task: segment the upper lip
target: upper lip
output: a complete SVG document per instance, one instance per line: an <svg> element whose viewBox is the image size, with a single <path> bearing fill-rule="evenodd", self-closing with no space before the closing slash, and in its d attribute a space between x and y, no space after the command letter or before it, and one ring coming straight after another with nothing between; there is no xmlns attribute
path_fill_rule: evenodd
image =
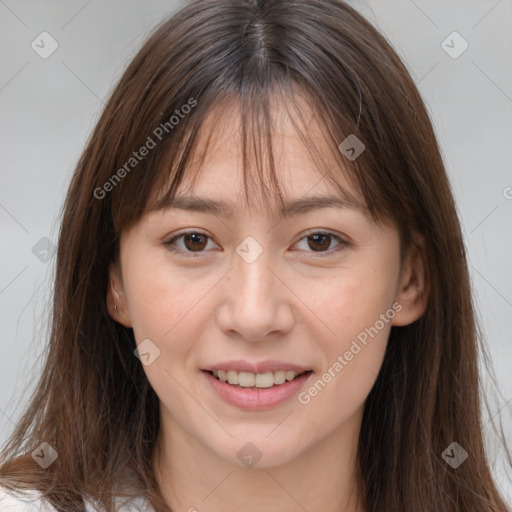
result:
<svg viewBox="0 0 512 512"><path fill-rule="evenodd" d="M202 370L214 371L223 370L230 371L228 370L241 371L258 374L282 370L287 371L293 371L301 373L312 369L297 364L271 360L256 362L252 362L244 360L231 360L207 366Z"/></svg>

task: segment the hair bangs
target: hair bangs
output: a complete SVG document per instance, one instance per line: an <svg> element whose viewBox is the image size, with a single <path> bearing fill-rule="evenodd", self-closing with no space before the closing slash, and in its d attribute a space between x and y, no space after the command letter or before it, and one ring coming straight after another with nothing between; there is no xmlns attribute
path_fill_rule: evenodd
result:
<svg viewBox="0 0 512 512"><path fill-rule="evenodd" d="M144 214L170 207L180 187L191 191L204 168L205 163L212 148L222 142L219 138L226 128L234 130L240 144L240 163L242 167L244 200L247 206L257 202L270 215L277 217L286 200L279 178L279 158L276 154L276 148L278 116L286 116L314 163L313 170L318 171L318 182L326 178L343 195L348 197L366 211L374 221L381 222L386 213L371 208L372 202L365 199L357 175L360 169L342 155L338 147L339 137L332 119L316 97L301 84L279 81L259 86L253 75L254 83L244 82L240 89L226 93L210 90L199 99L195 112L182 123L181 129L166 139L164 147L133 181L131 188L137 194L131 201L124 192L120 200L135 207L122 209L113 207L113 221L119 232L133 226ZM326 140L330 152L320 149L313 136L313 126L320 130L320 136ZM339 179L340 173L345 176L356 192L352 193L342 186ZM344 117L343 124L353 131L353 122Z"/></svg>

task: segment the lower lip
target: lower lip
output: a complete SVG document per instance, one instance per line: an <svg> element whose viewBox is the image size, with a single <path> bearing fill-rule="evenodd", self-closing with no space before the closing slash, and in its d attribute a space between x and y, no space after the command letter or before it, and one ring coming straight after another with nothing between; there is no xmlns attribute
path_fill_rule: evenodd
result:
<svg viewBox="0 0 512 512"><path fill-rule="evenodd" d="M239 408L249 410L262 410L277 406L299 392L313 372L307 372L291 381L288 381L280 385L275 385L269 388L250 388L236 387L219 380L209 373L203 370L202 372L215 391L228 403Z"/></svg>

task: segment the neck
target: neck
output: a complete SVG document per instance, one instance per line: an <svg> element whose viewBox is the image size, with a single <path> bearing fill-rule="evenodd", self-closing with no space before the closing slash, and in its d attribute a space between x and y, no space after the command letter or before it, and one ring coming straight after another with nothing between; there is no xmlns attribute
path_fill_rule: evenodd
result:
<svg viewBox="0 0 512 512"><path fill-rule="evenodd" d="M283 464L273 466L260 464L248 469L231 463L200 443L179 425L161 405L161 428L153 462L155 475L164 499L172 511L209 512L221 510L225 512L257 512L264 510L271 512L294 512L298 510L332 512L362 512L356 478L356 466L357 446L361 415L356 415L340 429Z"/></svg>

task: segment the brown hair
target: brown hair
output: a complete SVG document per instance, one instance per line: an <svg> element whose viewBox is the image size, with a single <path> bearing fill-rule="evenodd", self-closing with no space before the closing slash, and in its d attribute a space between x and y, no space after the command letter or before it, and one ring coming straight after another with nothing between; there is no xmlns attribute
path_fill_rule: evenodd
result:
<svg viewBox="0 0 512 512"><path fill-rule="evenodd" d="M268 197L281 199L272 153L271 99L282 94L283 106L294 108L297 119L302 117L296 101L298 93L306 97L325 128L340 165L324 173L328 179L345 167L376 221L391 220L399 231L403 250L410 248L415 231L426 239L424 258L431 293L424 316L409 326L392 328L382 368L365 404L358 454L360 490L366 512L387 511L502 512L507 509L492 479L483 442L477 359L480 344L472 302L464 244L454 201L430 119L411 77L390 44L355 10L339 0L200 0L192 2L159 25L127 68L111 96L77 166L64 204L58 246L50 338L44 369L33 398L1 454L0 482L12 489L37 488L60 511L83 510L82 496L92 496L108 511L113 510L112 493L144 492L157 511L166 510L151 465L159 424L159 402L133 352L136 345L132 330L113 321L106 308L108 268L119 256L119 235L141 219L155 190L172 197L187 171L187 164L195 153L198 133L208 113L223 100L236 99L242 111L244 171L250 164L249 148L253 149L262 189L270 184ZM336 147L351 133L365 143L366 150L354 161L345 158ZM58 452L58 460L44 470L29 455L44 440ZM469 453L469 460L453 470L440 455L455 440ZM301 135L314 153L306 132Z"/></svg>

